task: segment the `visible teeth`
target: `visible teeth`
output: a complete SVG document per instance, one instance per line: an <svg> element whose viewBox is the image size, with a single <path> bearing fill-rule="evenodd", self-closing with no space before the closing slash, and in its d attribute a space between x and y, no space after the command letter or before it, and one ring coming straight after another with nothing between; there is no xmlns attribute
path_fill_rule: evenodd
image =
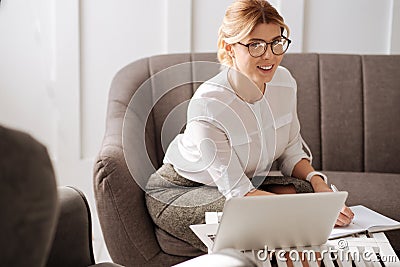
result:
<svg viewBox="0 0 400 267"><path fill-rule="evenodd" d="M272 65L268 66L260 66L258 67L264 70L270 70L272 67Z"/></svg>

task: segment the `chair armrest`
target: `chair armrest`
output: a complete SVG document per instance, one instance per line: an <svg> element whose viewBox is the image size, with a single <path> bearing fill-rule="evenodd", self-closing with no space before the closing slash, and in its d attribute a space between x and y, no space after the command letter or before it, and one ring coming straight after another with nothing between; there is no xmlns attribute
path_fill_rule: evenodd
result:
<svg viewBox="0 0 400 267"><path fill-rule="evenodd" d="M60 209L56 232L48 259L47 264L48 267L55 266L59 267L68 266L87 266L95 264L92 246L92 231L90 210L86 199L82 192L72 187L60 187L58 190Z"/></svg>
<svg viewBox="0 0 400 267"><path fill-rule="evenodd" d="M161 250L155 236L153 223L148 213L144 198L144 192L135 182L129 171L125 161L122 148L114 145L108 145L103 147L96 161L94 169L94 189L98 214L104 238L110 255L114 262L120 263L128 265L133 261L138 264L144 264L159 254Z"/></svg>

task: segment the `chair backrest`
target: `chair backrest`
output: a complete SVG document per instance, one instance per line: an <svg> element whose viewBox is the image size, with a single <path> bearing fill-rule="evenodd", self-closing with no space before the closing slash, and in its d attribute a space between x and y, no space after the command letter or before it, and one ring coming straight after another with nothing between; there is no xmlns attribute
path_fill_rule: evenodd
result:
<svg viewBox="0 0 400 267"><path fill-rule="evenodd" d="M332 54L286 54L281 64L289 69L296 80L298 85L298 112L301 125L303 138L309 144L314 155L314 166L318 169L333 171L382 172L393 173L400 173L400 165L397 156L400 152L400 81L400 55L354 55Z"/></svg>

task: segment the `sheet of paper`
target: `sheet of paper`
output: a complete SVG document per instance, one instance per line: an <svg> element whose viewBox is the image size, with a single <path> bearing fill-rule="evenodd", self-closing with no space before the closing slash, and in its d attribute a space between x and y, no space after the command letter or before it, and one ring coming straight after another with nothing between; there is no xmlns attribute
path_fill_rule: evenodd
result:
<svg viewBox="0 0 400 267"><path fill-rule="evenodd" d="M344 227L334 227L329 237L329 239L332 239L345 236L351 235L357 233L364 232L365 230L366 229L356 224L353 223L349 225Z"/></svg>
<svg viewBox="0 0 400 267"><path fill-rule="evenodd" d="M211 251L213 245L213 241L212 237L216 235L218 227L218 224L199 224L195 225L190 225L191 230L195 233L200 240L205 244L209 251Z"/></svg>
<svg viewBox="0 0 400 267"><path fill-rule="evenodd" d="M399 225L400 227L400 223L394 220L383 215L363 206L359 205L359 206L350 207L355 214L354 223L358 224L359 225L365 229L369 229L372 227L387 227Z"/></svg>
<svg viewBox="0 0 400 267"><path fill-rule="evenodd" d="M216 224L220 222L221 218L223 213L221 212L205 212L205 220L206 224Z"/></svg>

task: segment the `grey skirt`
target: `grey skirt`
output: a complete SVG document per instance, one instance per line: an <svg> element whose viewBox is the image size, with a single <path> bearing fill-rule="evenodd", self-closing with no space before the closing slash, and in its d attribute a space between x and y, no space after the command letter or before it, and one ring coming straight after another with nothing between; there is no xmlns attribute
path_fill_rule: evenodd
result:
<svg viewBox="0 0 400 267"><path fill-rule="evenodd" d="M205 223L204 212L215 211L222 211L225 201L225 197L218 191L217 187L209 186L189 180L179 175L175 170L171 164L165 164L150 176L146 188L146 200L148 211L154 222L159 228L203 251L207 253L207 249L191 230L189 226L193 224L200 224ZM267 177L260 187L263 188L269 185L293 185L297 193L303 193L314 192L309 182L291 177L280 177Z"/></svg>

